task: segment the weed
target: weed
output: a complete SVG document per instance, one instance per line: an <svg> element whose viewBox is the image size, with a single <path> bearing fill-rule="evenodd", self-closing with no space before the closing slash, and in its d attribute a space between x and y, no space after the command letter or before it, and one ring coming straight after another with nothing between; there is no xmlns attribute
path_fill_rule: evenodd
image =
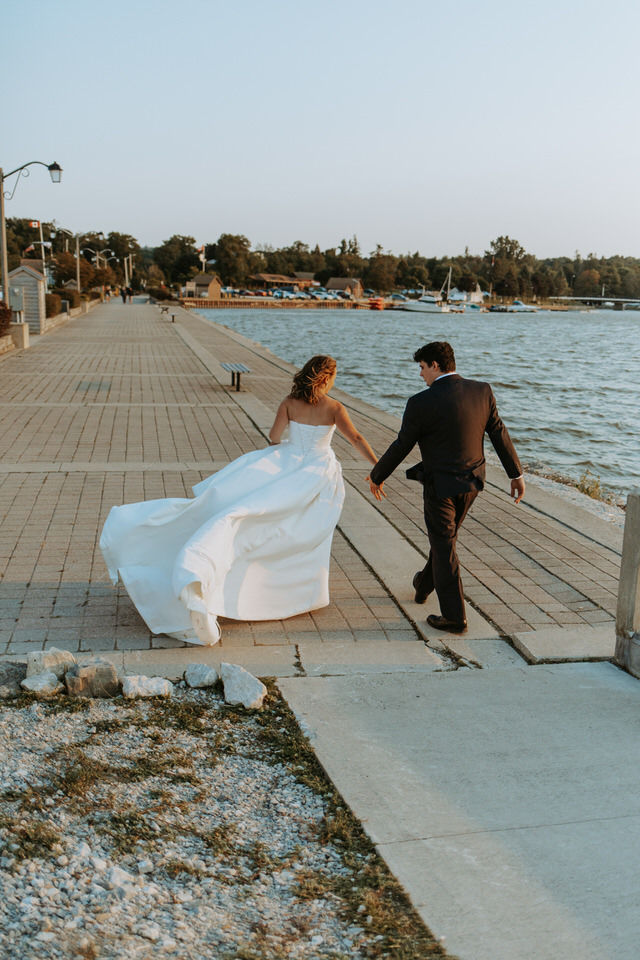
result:
<svg viewBox="0 0 640 960"><path fill-rule="evenodd" d="M3 707L21 710L36 704L40 707L45 715L61 713L72 713L89 711L91 701L87 698L70 697L65 695L44 699L31 692L24 692L15 697L2 701Z"/></svg>
<svg viewBox="0 0 640 960"><path fill-rule="evenodd" d="M99 782L113 780L115 771L112 766L87 756L82 750L76 748L65 752L64 756L69 759L68 765L53 777L49 789L50 793L60 792L68 798L86 798Z"/></svg>
<svg viewBox="0 0 640 960"><path fill-rule="evenodd" d="M156 726L169 726L200 736L212 730L209 716L212 711L206 704L193 702L167 699L153 701L150 719Z"/></svg>
<svg viewBox="0 0 640 960"><path fill-rule="evenodd" d="M585 470L575 487L581 492L594 499L599 500L604 500L603 491L599 477L593 475L589 470Z"/></svg>
<svg viewBox="0 0 640 960"><path fill-rule="evenodd" d="M209 832L201 834L202 840L212 853L217 857L229 857L238 848L233 838L237 831L237 826L231 823L227 824L222 823Z"/></svg>
<svg viewBox="0 0 640 960"><path fill-rule="evenodd" d="M158 839L158 832L152 826L144 814L133 807L109 815L108 819L98 827L98 831L109 836L119 852L127 854L136 843L149 842ZM164 840L171 839L173 832L167 828L164 828L162 834Z"/></svg>
<svg viewBox="0 0 640 960"><path fill-rule="evenodd" d="M0 827L4 828L8 834L6 845L6 850L18 860L35 858L50 859L54 854L53 847L61 844L62 837L50 824L40 820L28 821L24 819L19 821L7 816L1 816L0 821Z"/></svg>
<svg viewBox="0 0 640 960"><path fill-rule="evenodd" d="M168 861L163 865L163 869L166 874L173 879L174 879L182 873L198 877L202 876L202 871L194 867L189 863L176 859Z"/></svg>

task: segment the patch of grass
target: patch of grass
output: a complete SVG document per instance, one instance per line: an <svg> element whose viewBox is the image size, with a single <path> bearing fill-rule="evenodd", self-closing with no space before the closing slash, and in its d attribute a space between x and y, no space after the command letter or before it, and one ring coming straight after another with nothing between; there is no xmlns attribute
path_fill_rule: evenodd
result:
<svg viewBox="0 0 640 960"><path fill-rule="evenodd" d="M255 721L259 728L256 738L257 745L261 747L260 758L269 763L278 763L287 767L298 782L308 787L321 796L326 797L332 795L333 787L319 762L307 738L302 734L293 714L284 703L273 681L269 678L264 681L268 691L262 712L255 714Z"/></svg>
<svg viewBox="0 0 640 960"><path fill-rule="evenodd" d="M15 818L7 816L0 816L0 826L7 831L5 851L18 860L38 858L43 859L51 859L54 855L53 847L61 844L63 837L49 824L40 820L27 821L23 819L19 821Z"/></svg>
<svg viewBox="0 0 640 960"><path fill-rule="evenodd" d="M69 761L52 779L49 789L49 793L55 793L59 791L68 798L85 798L100 782L115 780L116 770L112 766L87 756L82 750L76 748L64 751L63 758Z"/></svg>
<svg viewBox="0 0 640 960"><path fill-rule="evenodd" d="M128 853L136 843L142 843L151 842L159 838L159 834L152 827L144 813L134 808L129 808L109 814L108 818L97 827L98 831L109 836L117 850L121 853ZM162 832L163 841L172 838L173 832L165 826Z"/></svg>
<svg viewBox="0 0 640 960"><path fill-rule="evenodd" d="M231 823L227 824L223 823L208 832L200 834L202 840L214 856L221 858L227 858L237 851L237 844L234 839L237 833L237 826Z"/></svg>
<svg viewBox="0 0 640 960"><path fill-rule="evenodd" d="M74 713L89 711L91 702L88 698L68 697L65 693L49 698L41 698L30 692L25 691L14 697L2 701L2 706L6 708L19 709L26 709L36 703L43 711L47 715L59 713Z"/></svg>
<svg viewBox="0 0 640 960"><path fill-rule="evenodd" d="M171 727L201 736L211 731L215 715L210 707L205 704L171 699L153 700L149 721L160 727Z"/></svg>
<svg viewBox="0 0 640 960"><path fill-rule="evenodd" d="M299 900L338 898L340 915L350 924L363 925L362 919L372 917L366 924L366 940L359 946L360 954L370 960L420 960L449 956L425 926L399 884L377 852L364 830L327 777L307 739L300 730L294 717L273 683L268 682L268 709L255 717L260 729L258 741L279 762L284 764L295 778L318 793L325 800L325 813L317 832L322 844L331 844L339 851L347 874L337 876L318 871L298 871L295 890ZM358 912L363 904L366 911Z"/></svg>
<svg viewBox="0 0 640 960"><path fill-rule="evenodd" d="M182 874L198 877L202 876L202 871L185 862L178 859L174 859L165 863L162 868L167 875L173 879Z"/></svg>

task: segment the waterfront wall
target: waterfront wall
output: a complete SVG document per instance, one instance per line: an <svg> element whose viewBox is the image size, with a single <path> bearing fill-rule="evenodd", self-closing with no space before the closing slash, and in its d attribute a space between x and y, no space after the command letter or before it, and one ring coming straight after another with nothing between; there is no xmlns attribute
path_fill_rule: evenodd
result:
<svg viewBox="0 0 640 960"><path fill-rule="evenodd" d="M331 310L342 309L371 309L368 302L361 303L354 301L330 301L300 300L244 299L240 298L215 300L188 298L183 298L179 300L180 305L186 308L201 309L279 309L327 309Z"/></svg>

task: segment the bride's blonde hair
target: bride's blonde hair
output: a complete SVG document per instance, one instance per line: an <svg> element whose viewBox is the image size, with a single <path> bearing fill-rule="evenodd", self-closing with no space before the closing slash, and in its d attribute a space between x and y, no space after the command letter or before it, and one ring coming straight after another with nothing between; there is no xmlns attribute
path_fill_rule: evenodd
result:
<svg viewBox="0 0 640 960"><path fill-rule="evenodd" d="M311 358L294 377L291 391L289 395L291 399L300 399L312 405L317 404L321 397L321 389L323 382L329 378L335 373L337 366L335 358L324 355L319 355Z"/></svg>

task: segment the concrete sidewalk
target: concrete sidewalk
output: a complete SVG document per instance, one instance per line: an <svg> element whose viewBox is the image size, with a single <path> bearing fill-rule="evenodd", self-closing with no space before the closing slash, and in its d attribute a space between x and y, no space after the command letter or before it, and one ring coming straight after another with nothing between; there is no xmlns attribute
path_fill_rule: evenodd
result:
<svg viewBox="0 0 640 960"><path fill-rule="evenodd" d="M640 683L611 664L537 666L404 677L390 676L281 680L280 687L307 732L324 767L406 889L431 932L463 960L637 960L640 929L638 902L638 863L640 859Z"/></svg>
<svg viewBox="0 0 640 960"><path fill-rule="evenodd" d="M576 957L629 958L638 933L632 865L638 854L637 682L607 663L566 663L610 659L614 651L614 618L623 531L531 484L518 509L508 500L503 473L490 467L488 488L463 526L460 548L471 629L462 639L437 633L424 622L437 604L415 605L410 578L423 565L427 547L418 489L399 472L386 483L389 500L377 505L363 481L368 469L341 438L335 443L347 483L347 501L333 545L329 608L288 620L263 623L224 622L222 644L202 649L149 633L123 589L111 587L98 547L99 532L112 504L160 497L190 495L190 486L240 454L264 445L277 404L289 389L292 367L256 344L181 308L174 324L146 301L124 306L114 300L1 361L0 485L4 508L0 526L0 656L10 659L50 645L110 657L122 672L180 677L187 663L231 660L262 676L276 676L287 699L312 734L319 757L432 928L464 960ZM395 435L398 420L337 390L359 428L381 452ZM251 368L236 393L220 363L241 361Z"/></svg>

